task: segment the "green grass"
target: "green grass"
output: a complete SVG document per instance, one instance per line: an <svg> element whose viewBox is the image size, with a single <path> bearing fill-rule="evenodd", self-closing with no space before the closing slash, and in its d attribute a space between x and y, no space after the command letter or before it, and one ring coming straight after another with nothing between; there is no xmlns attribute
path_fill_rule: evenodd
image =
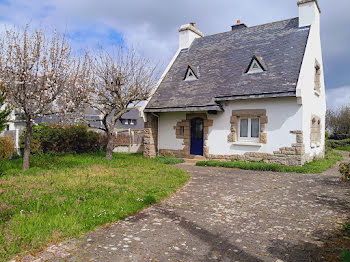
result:
<svg viewBox="0 0 350 262"><path fill-rule="evenodd" d="M307 163L303 166L299 167L293 166L283 166L275 164L270 164L262 162L255 162L233 161L229 162L213 161L201 161L196 163L197 166L223 167L228 168L236 168L248 170L266 171L281 172L309 173L321 173L334 165L337 161L341 161L343 159L341 154L331 152L327 152L325 159L319 159L309 163Z"/></svg>
<svg viewBox="0 0 350 262"><path fill-rule="evenodd" d="M156 160L146 159L139 155L115 154L111 162L106 161L103 153L57 156L35 156L31 158L31 169L25 172L21 170L21 159L10 160L1 163L2 174L0 178L0 261L6 261L18 253L39 248L51 242L55 242L61 239L75 237L96 227L110 222L122 219L164 198L174 192L188 181L189 177L187 173L174 167L160 163Z"/></svg>
<svg viewBox="0 0 350 262"><path fill-rule="evenodd" d="M350 146L348 147L341 147L335 149L337 150L346 151L350 151Z"/></svg>
<svg viewBox="0 0 350 262"><path fill-rule="evenodd" d="M185 162L184 159L175 158L170 156L158 156L154 159L157 161L164 164L171 165L180 164Z"/></svg>

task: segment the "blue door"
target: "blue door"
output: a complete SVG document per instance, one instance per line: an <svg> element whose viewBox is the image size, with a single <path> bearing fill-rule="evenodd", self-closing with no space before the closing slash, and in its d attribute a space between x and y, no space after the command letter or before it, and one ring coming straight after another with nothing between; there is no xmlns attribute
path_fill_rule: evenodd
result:
<svg viewBox="0 0 350 262"><path fill-rule="evenodd" d="M191 143L190 154L193 155L199 155L203 156L203 130L204 126L203 123L203 119L199 118L196 118L191 120Z"/></svg>

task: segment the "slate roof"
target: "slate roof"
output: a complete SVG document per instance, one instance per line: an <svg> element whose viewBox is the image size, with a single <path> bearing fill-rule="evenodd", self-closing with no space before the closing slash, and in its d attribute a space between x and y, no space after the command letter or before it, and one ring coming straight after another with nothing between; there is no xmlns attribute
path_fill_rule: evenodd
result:
<svg viewBox="0 0 350 262"><path fill-rule="evenodd" d="M295 96L297 83L310 29L308 25L299 29L298 18L286 20L252 27L244 28L196 39L189 49L182 50L146 107L145 112L192 111L222 110L219 101L238 99L272 97ZM266 71L254 74L245 73L254 55L263 60ZM199 80L189 81L183 80L189 65L197 69Z"/></svg>

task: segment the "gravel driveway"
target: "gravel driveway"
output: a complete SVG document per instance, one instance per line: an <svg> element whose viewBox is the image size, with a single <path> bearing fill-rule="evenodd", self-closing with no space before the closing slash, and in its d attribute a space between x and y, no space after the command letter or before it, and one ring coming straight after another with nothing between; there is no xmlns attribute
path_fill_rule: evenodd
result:
<svg viewBox="0 0 350 262"><path fill-rule="evenodd" d="M350 187L340 182L340 177L336 167L327 171L323 175L261 172L232 169L199 167L188 165L178 165L178 167L189 171L192 177L189 183L180 191L165 201L127 219L83 236L83 241L70 241L57 246L57 253L51 261L67 260L72 261L248 261L323 261L322 250L323 242L327 236L350 211ZM59 251L63 251L62 255L57 255Z"/></svg>

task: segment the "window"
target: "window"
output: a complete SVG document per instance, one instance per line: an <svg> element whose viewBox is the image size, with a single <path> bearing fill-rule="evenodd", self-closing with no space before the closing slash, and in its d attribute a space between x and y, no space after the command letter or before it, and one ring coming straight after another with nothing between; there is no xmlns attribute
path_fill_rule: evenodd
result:
<svg viewBox="0 0 350 262"><path fill-rule="evenodd" d="M187 81L198 80L198 77L196 73L195 72L195 68L191 66L188 66L184 80Z"/></svg>
<svg viewBox="0 0 350 262"><path fill-rule="evenodd" d="M260 119L258 118L241 118L240 120L240 124L239 129L240 127L239 136L239 140L244 141L244 140L249 141L259 141L260 127Z"/></svg>
<svg viewBox="0 0 350 262"><path fill-rule="evenodd" d="M180 126L180 136L184 136L185 131L185 127L184 126Z"/></svg>
<svg viewBox="0 0 350 262"><path fill-rule="evenodd" d="M128 125L136 125L136 120L134 119L124 119L120 121L123 123L121 124Z"/></svg>
<svg viewBox="0 0 350 262"><path fill-rule="evenodd" d="M317 60L316 59L315 66L315 73L314 88L315 92L320 93L321 89L321 67Z"/></svg>
<svg viewBox="0 0 350 262"><path fill-rule="evenodd" d="M256 73L260 73L266 71L266 67L263 62L261 58L257 56L253 56L253 57L249 65L247 70L244 72L248 74Z"/></svg>

